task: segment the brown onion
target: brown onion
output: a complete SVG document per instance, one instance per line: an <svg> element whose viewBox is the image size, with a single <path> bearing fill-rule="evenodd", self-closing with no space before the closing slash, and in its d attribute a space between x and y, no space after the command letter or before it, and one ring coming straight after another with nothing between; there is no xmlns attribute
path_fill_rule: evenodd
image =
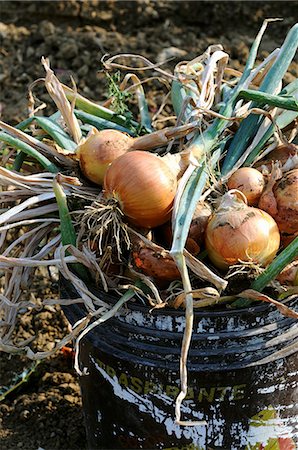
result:
<svg viewBox="0 0 298 450"><path fill-rule="evenodd" d="M281 233L286 236L293 236L293 240L298 230L298 169L295 169L288 172L280 179L276 181L271 190L263 195L262 196L259 202L259 207L261 207L274 217Z"/></svg>
<svg viewBox="0 0 298 450"><path fill-rule="evenodd" d="M102 186L104 180L104 176L107 169L111 162L128 151L132 144L133 138L117 130L109 129L98 131L94 127L85 140L78 146L77 153L79 157L79 161L80 167L84 175L91 181Z"/></svg>
<svg viewBox="0 0 298 450"><path fill-rule="evenodd" d="M248 204L253 206L257 204L262 193L265 185L265 181L263 176L261 172L256 169L248 167L241 167L232 174L227 183L228 190L235 189L239 190L246 196Z"/></svg>
<svg viewBox="0 0 298 450"><path fill-rule="evenodd" d="M132 255L133 261L136 268L146 275L160 281L172 281L180 278L180 273L177 267L175 262L168 252L161 247L154 245L154 248L147 245L140 239L133 242Z"/></svg>
<svg viewBox="0 0 298 450"><path fill-rule="evenodd" d="M148 228L153 228L166 222L170 216L177 187L177 182L176 177L165 162L159 157L153 154L141 151L133 151L125 154L116 159L107 169L104 181L104 190L106 198L113 198L117 200L124 215L128 218L130 222L138 226Z"/></svg>
<svg viewBox="0 0 298 450"><path fill-rule="evenodd" d="M205 243L209 258L218 268L225 269L239 262L252 262L265 266L272 261L279 248L280 240L279 230L275 221L269 214L257 208L247 206L244 195L238 191L232 190L227 193L223 196L218 209L214 212L209 221L207 226Z"/></svg>

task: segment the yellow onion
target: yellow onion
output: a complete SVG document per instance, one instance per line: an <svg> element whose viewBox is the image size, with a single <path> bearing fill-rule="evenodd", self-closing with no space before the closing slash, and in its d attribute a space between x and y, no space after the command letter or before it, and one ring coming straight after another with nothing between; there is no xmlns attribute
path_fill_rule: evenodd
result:
<svg viewBox="0 0 298 450"><path fill-rule="evenodd" d="M262 196L259 202L259 207L261 207L269 213L276 221L282 236L283 243L290 243L298 233L298 169L294 169L286 173L281 179L277 180L271 189L269 184L269 188Z"/></svg>
<svg viewBox="0 0 298 450"><path fill-rule="evenodd" d="M82 173L91 181L102 186L105 173L110 163L120 156L126 153L131 147L133 140L130 136L117 130L109 129L98 131L94 127L85 140L77 147L77 154L79 158L79 162Z"/></svg>
<svg viewBox="0 0 298 450"><path fill-rule="evenodd" d="M133 151L125 154L116 159L108 168L104 180L104 191L107 198L113 198L117 200L122 211L131 223L141 227L152 228L162 224L169 220L177 187L177 182L176 177L167 164L159 157L151 153L140 151Z"/></svg>
<svg viewBox="0 0 298 450"><path fill-rule="evenodd" d="M256 169L248 167L241 167L232 174L227 183L228 189L236 189L242 192L246 196L248 204L253 206L258 204L259 199L263 191L265 185L265 181L263 176L261 172Z"/></svg>
<svg viewBox="0 0 298 450"><path fill-rule="evenodd" d="M260 265L265 266L272 261L279 248L280 240L279 230L275 221L269 214L257 208L253 207L247 205L245 197L241 192L235 190L231 190L223 196L220 204L218 208L212 215L207 225L205 243L209 258L217 268L224 269L239 262L253 262Z"/></svg>

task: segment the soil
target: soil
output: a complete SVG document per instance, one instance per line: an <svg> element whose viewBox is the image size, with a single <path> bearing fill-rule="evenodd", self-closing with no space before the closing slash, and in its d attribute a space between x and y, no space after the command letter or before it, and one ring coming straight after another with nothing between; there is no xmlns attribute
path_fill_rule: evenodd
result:
<svg viewBox="0 0 298 450"><path fill-rule="evenodd" d="M26 96L28 85L45 74L40 63L41 56L49 57L52 67L61 80L69 84L72 75L80 92L91 99L104 100L107 96L105 77L101 73L100 59L106 53L115 54L120 52L141 54L155 62L172 57L177 58L164 67L170 70L179 59L191 59L203 52L210 44L221 43L230 55L233 67L238 68L242 66L247 57L250 46L264 18L269 17L283 17L284 21L270 24L261 46L260 57L264 57L275 48L281 45L287 31L295 21L293 2L196 2L110 1L102 2L95 0L84 2L71 0L66 2L2 1L0 5L1 13L0 34L1 38L0 105L2 120L14 124L27 117L27 100ZM31 376L0 402L2 448L9 450L20 448L25 450L86 449L83 415L78 380L73 368L71 351L65 350L41 362L32 372ZM56 313L49 307L30 319L25 314L19 324L20 335L27 338L34 333L38 335L38 345L44 349L50 347L52 342L62 337L67 332L67 323L62 313ZM16 384L16 376L32 367L32 362L24 357L1 354L1 386L11 386ZM30 290L30 295L54 297L58 295L58 286L46 277L41 275L39 281ZM149 107L154 111L159 100L160 86L154 84L149 96ZM297 74L297 64L292 64L288 82ZM38 89L38 96L41 101L47 101L47 96Z"/></svg>

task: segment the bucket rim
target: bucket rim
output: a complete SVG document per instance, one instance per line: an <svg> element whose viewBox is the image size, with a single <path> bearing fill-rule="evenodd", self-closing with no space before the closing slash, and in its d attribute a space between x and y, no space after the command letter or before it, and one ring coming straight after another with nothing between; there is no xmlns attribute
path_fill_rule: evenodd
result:
<svg viewBox="0 0 298 450"><path fill-rule="evenodd" d="M229 317L233 316L236 317L261 313L267 310L269 311L275 309L274 305L267 303L261 303L263 304L253 305L245 308L233 309L221 309L214 311L202 311L194 309L194 317L215 317L219 315L225 317ZM185 311L181 309L179 311L172 308L164 309L166 308L161 309L134 303L131 301L127 304L124 307L130 310L140 312L145 315L150 314L156 314L175 317L184 316ZM101 298L108 303L113 304L119 300L116 296L105 292L94 285L90 285L89 287L90 291ZM71 289L76 292L75 288L69 280L66 280L63 276L59 276L59 287L64 286L62 285L71 286ZM82 311L85 309L82 305L76 304L75 306ZM289 300L284 298L283 304L286 304ZM298 295L293 299L298 300ZM290 300L293 300L292 296Z"/></svg>

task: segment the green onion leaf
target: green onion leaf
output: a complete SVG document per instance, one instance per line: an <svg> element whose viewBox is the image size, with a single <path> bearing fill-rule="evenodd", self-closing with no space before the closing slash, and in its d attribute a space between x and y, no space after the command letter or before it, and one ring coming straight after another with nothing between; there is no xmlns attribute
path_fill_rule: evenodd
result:
<svg viewBox="0 0 298 450"><path fill-rule="evenodd" d="M53 189L55 194L58 207L59 211L60 222L61 238L63 246L68 245L77 246L76 239L76 235L74 227L71 218L67 203L67 198L62 185L58 181L56 176L53 182ZM74 263L72 266L78 275L85 281L89 280L88 272L84 266L80 263Z"/></svg>
<svg viewBox="0 0 298 450"><path fill-rule="evenodd" d="M276 59L266 75L260 87L260 91L267 93L273 93L277 89L280 82L284 76L291 62L295 55L298 45L298 24L296 24L290 30L284 42ZM245 119L244 119L234 137L226 155L222 169L222 175L226 175L234 166L245 150L246 147L256 134L263 120L263 117L256 115L251 115ZM256 106L253 102L250 108L254 108Z"/></svg>
<svg viewBox="0 0 298 450"><path fill-rule="evenodd" d="M263 273L256 278L252 283L251 288L260 292L267 286L269 282L273 280L280 272L298 256L298 237L296 237L279 255L275 257L271 264L265 269Z"/></svg>
<svg viewBox="0 0 298 450"><path fill-rule="evenodd" d="M21 141L21 140L11 136L5 132L0 132L0 141L1 141L17 149L34 158L48 171L52 173L58 173L58 168L50 161L46 157L41 154L35 149L28 144Z"/></svg>
<svg viewBox="0 0 298 450"><path fill-rule="evenodd" d="M99 130L108 129L115 129L122 132L126 133L132 136L135 136L135 133L128 128L118 124L111 121L80 110L75 109L74 112L77 118L81 120L84 123L90 124Z"/></svg>
<svg viewBox="0 0 298 450"><path fill-rule="evenodd" d="M43 130L47 132L60 147L66 150L75 152L77 145L61 127L55 122L51 118L35 116L34 119Z"/></svg>
<svg viewBox="0 0 298 450"><path fill-rule="evenodd" d="M298 103L296 99L292 96L270 95L272 94L265 93L258 91L248 89L246 90L242 90L237 97L252 101L262 106L266 104L272 106L282 108L287 110L298 111Z"/></svg>

